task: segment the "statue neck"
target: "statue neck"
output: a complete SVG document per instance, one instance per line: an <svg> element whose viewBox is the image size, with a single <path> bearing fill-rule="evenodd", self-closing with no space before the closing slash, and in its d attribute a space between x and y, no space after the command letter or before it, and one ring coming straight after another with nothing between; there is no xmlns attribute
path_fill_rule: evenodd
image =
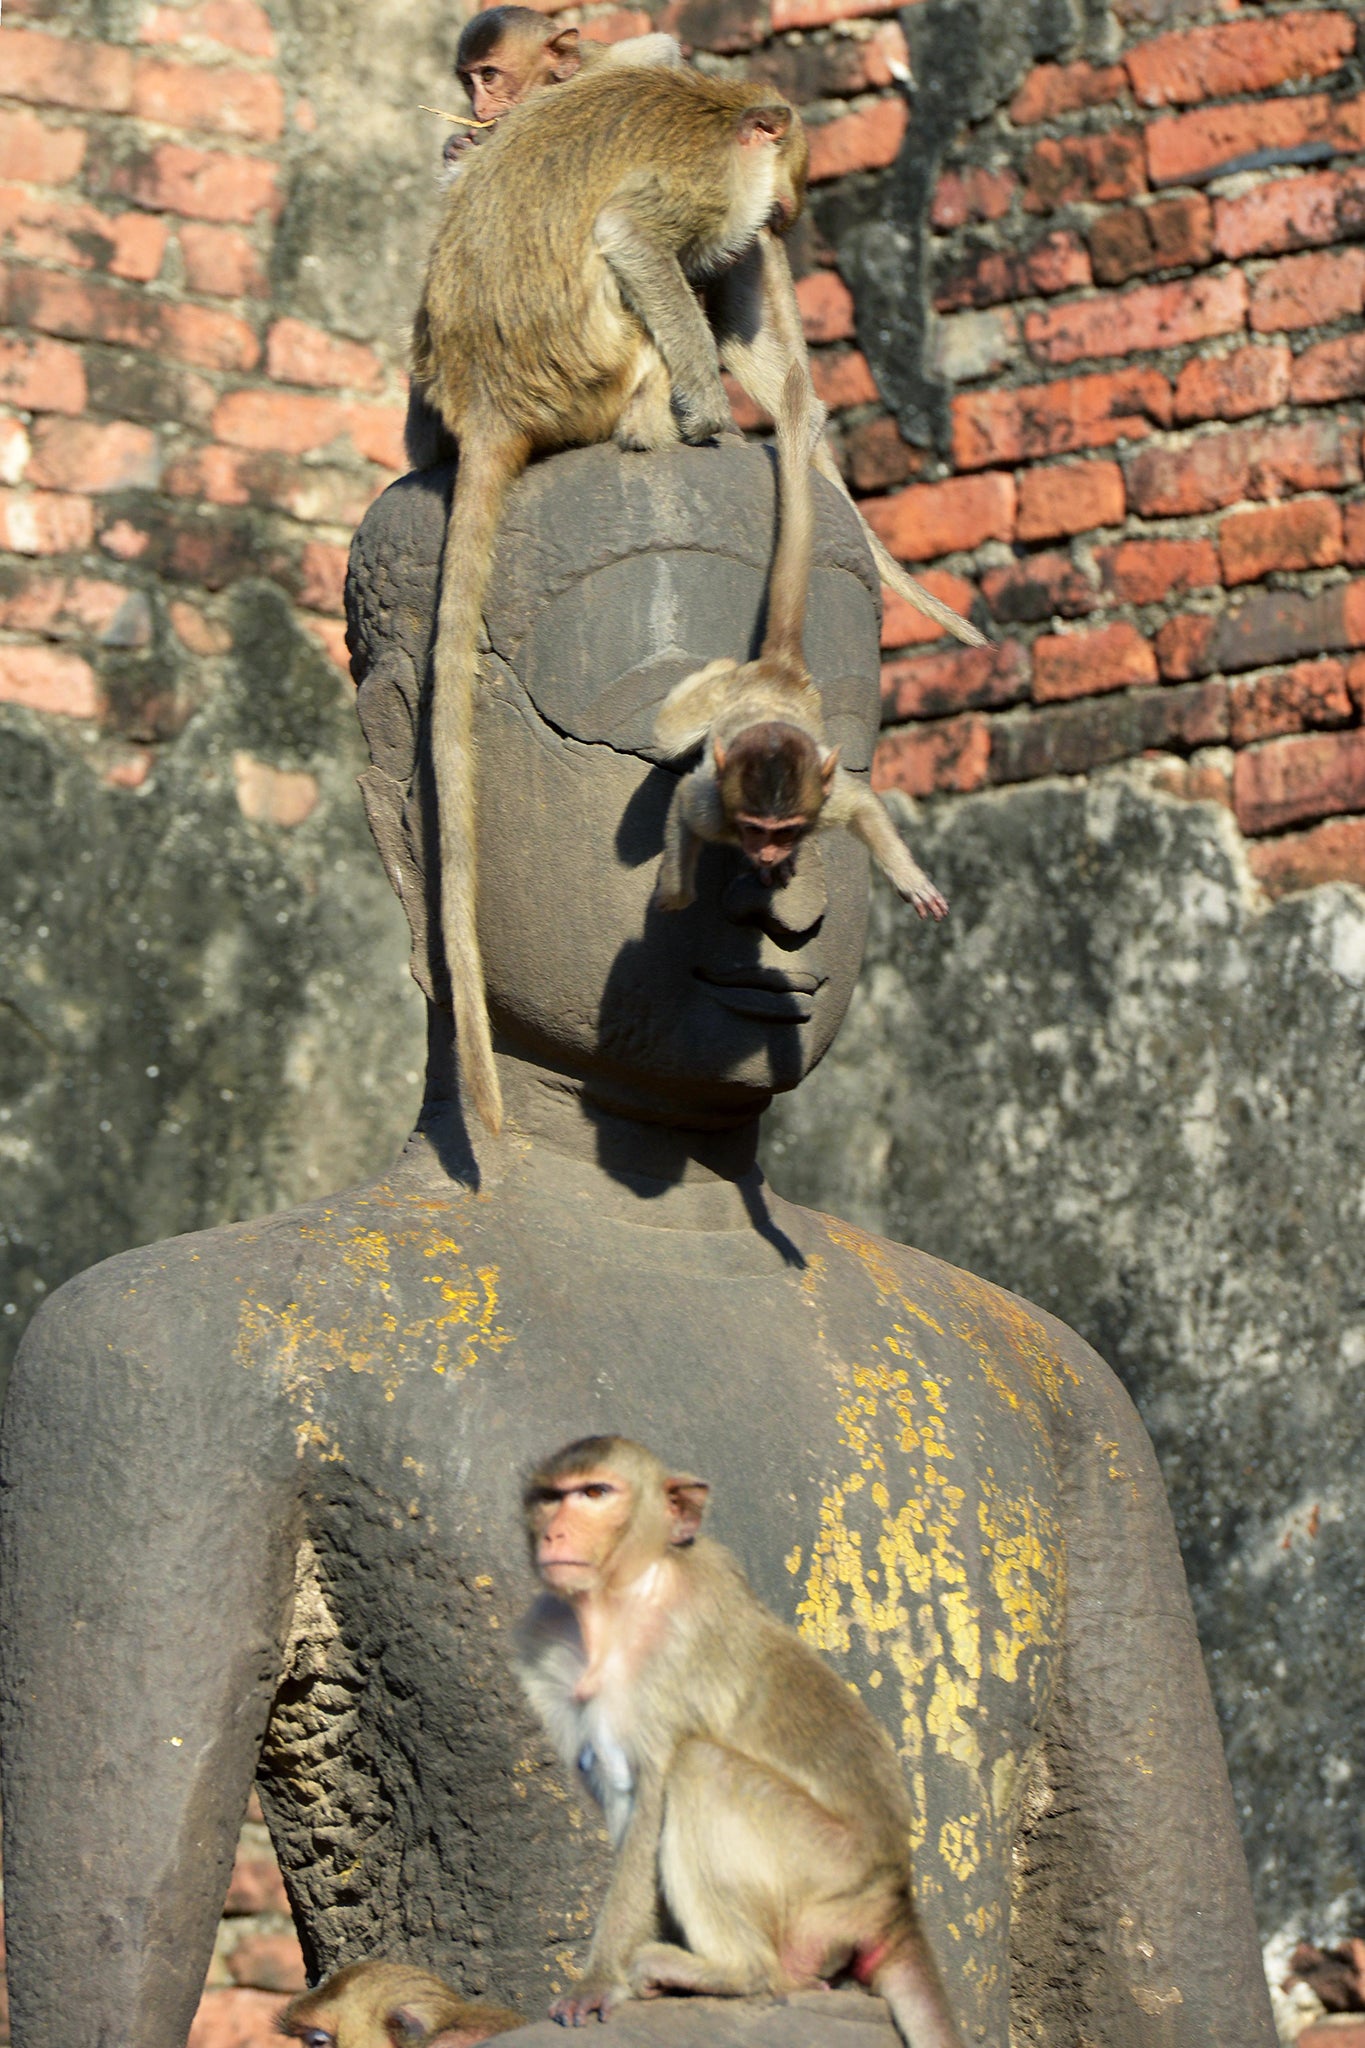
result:
<svg viewBox="0 0 1365 2048"><path fill-rule="evenodd" d="M671 1228L714 1230L751 1228L762 1177L755 1162L760 1120L756 1109L725 1114L673 1103L660 1093L643 1099L595 1074L575 1074L505 1050L496 1055L506 1111L502 1138L492 1141L475 1125L465 1126L459 1103L452 1027L448 1014L429 1005L429 1049L426 1090L417 1139L448 1176L491 1188L517 1163L530 1160L532 1171L592 1200L605 1213Z"/></svg>

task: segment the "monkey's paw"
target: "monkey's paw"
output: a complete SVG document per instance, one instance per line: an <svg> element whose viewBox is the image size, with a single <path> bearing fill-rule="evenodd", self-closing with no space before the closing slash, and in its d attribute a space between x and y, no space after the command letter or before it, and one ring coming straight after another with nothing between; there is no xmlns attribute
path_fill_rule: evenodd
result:
<svg viewBox="0 0 1365 2048"><path fill-rule="evenodd" d="M709 394L704 398L683 398L675 389L674 404L682 437L688 444L697 445L710 441L717 441L736 432L735 420L723 388L718 385L714 394Z"/></svg>
<svg viewBox="0 0 1365 2048"><path fill-rule="evenodd" d="M906 892L906 899L911 902L921 920L929 916L935 921L940 921L948 916L949 908L947 900L934 884L927 882L914 887Z"/></svg>
<svg viewBox="0 0 1365 2048"><path fill-rule="evenodd" d="M567 1994L555 2000L550 2009L550 2017L560 2025L578 2027L594 2017L604 2021L617 2006L631 1999L632 1993L628 1985L619 1981L604 1979L584 1978Z"/></svg>
<svg viewBox="0 0 1365 2048"><path fill-rule="evenodd" d="M689 890L680 885L669 888L662 879L657 885L651 900L651 908L665 912L673 912L680 911L690 906L695 900L695 890Z"/></svg>

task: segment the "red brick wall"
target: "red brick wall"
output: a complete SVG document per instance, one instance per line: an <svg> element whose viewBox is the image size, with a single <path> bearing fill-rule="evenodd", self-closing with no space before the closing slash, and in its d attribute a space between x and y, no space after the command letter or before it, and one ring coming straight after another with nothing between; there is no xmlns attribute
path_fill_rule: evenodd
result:
<svg viewBox="0 0 1365 2048"><path fill-rule="evenodd" d="M63 32L63 13L43 0L7 0L0 40L0 548L0 697L88 727L108 781L134 787L212 683L204 668L227 649L218 594L245 573L271 575L342 664L341 589L350 528L401 464L402 380L371 348L272 312L267 276L285 189L281 170L313 125L311 109L277 74L277 34L256 0L211 0L129 9L126 42L98 41Z"/></svg>

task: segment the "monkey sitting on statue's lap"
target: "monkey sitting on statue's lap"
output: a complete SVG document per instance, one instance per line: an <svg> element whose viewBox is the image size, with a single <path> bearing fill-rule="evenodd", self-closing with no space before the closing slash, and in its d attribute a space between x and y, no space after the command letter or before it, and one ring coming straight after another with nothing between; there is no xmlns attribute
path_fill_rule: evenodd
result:
<svg viewBox="0 0 1365 2048"><path fill-rule="evenodd" d="M577 1767L604 1807L618 1856L582 1981L552 2007L553 2016L575 2026L628 2000L669 1990L735 1996L810 1988L847 1971L884 1997L906 2048L960 2048L961 2040L917 1916L908 1858L914 1818L890 1740L860 1700L801 1639L756 1600L729 1552L698 1535L708 1490L704 1481L669 1471L638 1443L598 1436L569 1444L530 1476L523 1497L533 1563L547 1589L519 1629L521 1681L570 1769ZM660 1897L687 1946L660 1938Z"/></svg>

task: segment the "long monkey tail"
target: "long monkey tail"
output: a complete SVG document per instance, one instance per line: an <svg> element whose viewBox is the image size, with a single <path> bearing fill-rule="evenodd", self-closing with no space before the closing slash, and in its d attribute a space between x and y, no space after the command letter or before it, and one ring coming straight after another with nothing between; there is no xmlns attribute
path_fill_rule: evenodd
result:
<svg viewBox="0 0 1365 2048"><path fill-rule="evenodd" d="M482 1120L493 1135L502 1127L502 1097L493 1055L477 923L476 783L473 744L473 702L478 663L478 641L497 531L508 488L524 468L530 450L519 437L481 434L472 427L463 435L443 557L434 662L430 726L439 833L441 930L456 1024L460 1070Z"/></svg>
<svg viewBox="0 0 1365 2048"><path fill-rule="evenodd" d="M802 638L813 551L814 511L810 477L813 396L804 364L793 362L784 379L776 420L778 535L769 580L767 623L761 656L786 658L805 674Z"/></svg>
<svg viewBox="0 0 1365 2048"><path fill-rule="evenodd" d="M966 646L985 646L986 638L974 624L931 593L894 558L868 523L859 506L851 499L848 488L826 440L822 437L812 458L815 465L854 504L883 586L902 598Z"/></svg>
<svg viewBox="0 0 1365 2048"><path fill-rule="evenodd" d="M912 1908L903 1915L892 1936L855 1967L855 1974L887 2002L898 2035L907 2048L962 2048L962 2037L955 2022L934 1960Z"/></svg>

